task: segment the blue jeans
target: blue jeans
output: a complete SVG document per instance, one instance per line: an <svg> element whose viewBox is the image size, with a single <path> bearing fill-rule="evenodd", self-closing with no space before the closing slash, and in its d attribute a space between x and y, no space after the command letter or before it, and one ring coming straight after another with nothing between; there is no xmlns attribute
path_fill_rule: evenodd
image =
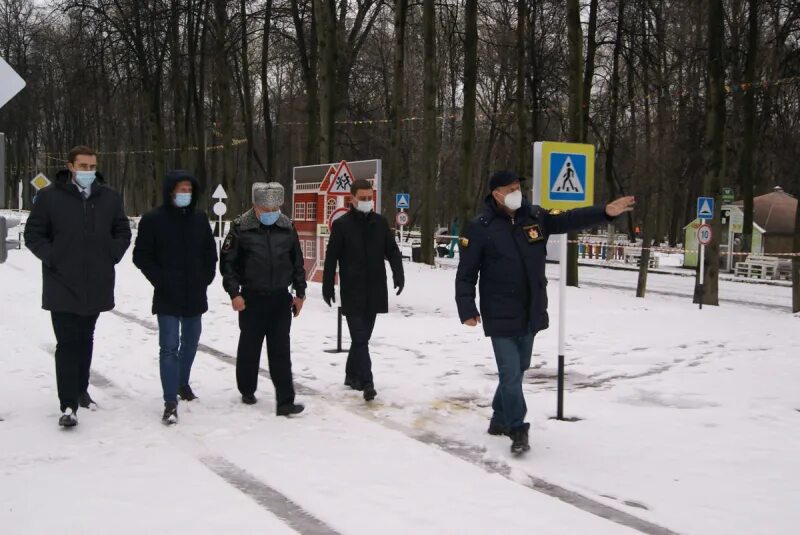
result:
<svg viewBox="0 0 800 535"><path fill-rule="evenodd" d="M527 412L527 408L523 393L522 380L524 373L530 366L534 337L533 333L518 337L491 337L499 374L499 383L494 398L492 406L494 413L492 418L493 422L505 428L509 431L527 427L524 421Z"/></svg>
<svg viewBox="0 0 800 535"><path fill-rule="evenodd" d="M160 354L160 373L164 398L164 402L177 402L177 396L178 388L189 384L191 369L197 350L202 328L201 315L190 317L181 317L165 315L158 315Z"/></svg>

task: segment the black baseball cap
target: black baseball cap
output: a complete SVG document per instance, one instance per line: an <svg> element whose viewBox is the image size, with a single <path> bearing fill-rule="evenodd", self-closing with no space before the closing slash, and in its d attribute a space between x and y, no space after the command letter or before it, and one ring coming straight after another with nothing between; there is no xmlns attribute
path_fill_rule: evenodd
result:
<svg viewBox="0 0 800 535"><path fill-rule="evenodd" d="M501 170L492 174L489 183L489 189L492 191L500 187L507 186L516 181L524 182L524 177L522 177L513 171L505 170Z"/></svg>

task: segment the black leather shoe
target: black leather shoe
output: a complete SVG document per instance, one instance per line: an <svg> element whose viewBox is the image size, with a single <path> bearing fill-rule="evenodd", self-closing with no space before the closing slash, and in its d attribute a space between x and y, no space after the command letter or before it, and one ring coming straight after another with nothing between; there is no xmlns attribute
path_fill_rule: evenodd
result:
<svg viewBox="0 0 800 535"><path fill-rule="evenodd" d="M278 406L276 412L278 416L284 416L288 417L294 415L301 414L304 410L304 405L295 403Z"/></svg>
<svg viewBox="0 0 800 535"><path fill-rule="evenodd" d="M197 397L194 393L189 385L185 385L178 388L178 395L182 400L187 401L191 401L197 399Z"/></svg>
<svg viewBox="0 0 800 535"><path fill-rule="evenodd" d="M243 394L242 397L242 401L243 403L248 405L252 405L256 404L257 400L254 394Z"/></svg>
<svg viewBox="0 0 800 535"><path fill-rule="evenodd" d="M487 431L489 435L496 436L509 436L509 430L504 426L495 422L494 420L490 420L490 424Z"/></svg>
<svg viewBox="0 0 800 535"><path fill-rule="evenodd" d="M377 391L372 384L364 386L363 395L365 401L370 401L374 400L377 395Z"/></svg>
<svg viewBox="0 0 800 535"><path fill-rule="evenodd" d="M344 385L349 387L354 390L359 391L364 391L364 386L359 380L354 378L350 376L346 376L344 383Z"/></svg>

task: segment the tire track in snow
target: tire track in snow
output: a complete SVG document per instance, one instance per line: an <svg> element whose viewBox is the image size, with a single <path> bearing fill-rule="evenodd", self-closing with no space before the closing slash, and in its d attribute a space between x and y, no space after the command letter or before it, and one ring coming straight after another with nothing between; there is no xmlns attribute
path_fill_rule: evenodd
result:
<svg viewBox="0 0 800 535"><path fill-rule="evenodd" d="M467 443L443 437L432 432L415 430L375 414L364 405L357 407L348 407L339 400L295 381L296 391L336 403L339 407L382 426L399 432L412 439L445 452L478 467L491 474L497 474L528 489L544 494L573 506L583 511L649 535L680 535L676 532L600 502L594 499L530 474L526 474L527 481L522 482L514 478L512 468L502 460L486 458L486 450ZM251 488L254 494L247 494L260 503L259 499L267 499L268 493L262 495L263 490L260 486L248 487L250 475L240 468L232 465L236 469L228 473L222 458L223 464L215 465L228 475L239 478L234 486L247 493L244 489ZM126 321L137 324L152 332L159 332L156 323L113 309L111 313ZM235 365L236 360L233 356L201 343L197 349L227 364ZM258 374L269 379L269 372L261 368ZM208 457L202 461L214 464L216 457ZM334 531L326 532L303 532L301 533L335 533ZM275 515L281 517L278 513L270 509ZM225 475L217 474L228 481ZM294 503L284 497L290 505ZM273 504L278 508L284 505ZM215 469L207 465L217 473Z"/></svg>

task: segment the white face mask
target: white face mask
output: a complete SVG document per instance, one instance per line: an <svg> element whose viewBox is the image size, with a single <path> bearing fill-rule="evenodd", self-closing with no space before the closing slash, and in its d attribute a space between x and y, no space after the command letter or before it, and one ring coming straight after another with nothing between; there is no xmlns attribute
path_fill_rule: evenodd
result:
<svg viewBox="0 0 800 535"><path fill-rule="evenodd" d="M522 207L522 202L523 198L521 190L518 190L513 192L506 195L504 201L505 206L511 210L517 210Z"/></svg>
<svg viewBox="0 0 800 535"><path fill-rule="evenodd" d="M356 208L357 210L363 213L369 213L373 211L374 207L374 200L368 201L358 201Z"/></svg>

